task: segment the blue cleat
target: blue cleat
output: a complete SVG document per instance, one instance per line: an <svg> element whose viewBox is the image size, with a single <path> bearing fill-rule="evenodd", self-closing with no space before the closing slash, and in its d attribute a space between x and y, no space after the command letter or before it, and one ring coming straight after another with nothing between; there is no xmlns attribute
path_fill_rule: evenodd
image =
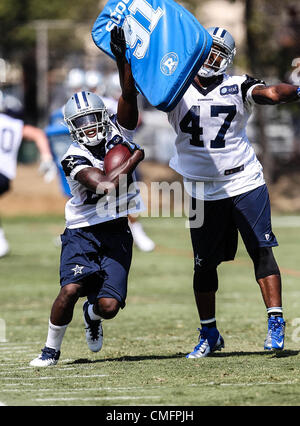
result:
<svg viewBox="0 0 300 426"><path fill-rule="evenodd" d="M268 333L264 343L264 349L267 350L283 350L284 346L285 320L281 317L271 316L268 321Z"/></svg>
<svg viewBox="0 0 300 426"><path fill-rule="evenodd" d="M198 329L200 332L198 345L196 345L193 351L186 356L186 358L199 358L208 356L211 353L221 349L225 347L224 344L224 340L217 329L218 328L209 328L204 326L202 329Z"/></svg>
<svg viewBox="0 0 300 426"><path fill-rule="evenodd" d="M41 354L30 362L30 366L35 367L46 367L56 365L60 356L60 351L56 351L55 349L45 346L42 350Z"/></svg>

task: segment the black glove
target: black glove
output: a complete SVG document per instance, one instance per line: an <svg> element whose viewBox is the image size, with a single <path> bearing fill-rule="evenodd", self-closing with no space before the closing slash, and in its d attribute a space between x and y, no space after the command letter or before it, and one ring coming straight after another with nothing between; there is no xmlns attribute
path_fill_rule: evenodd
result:
<svg viewBox="0 0 300 426"><path fill-rule="evenodd" d="M111 40L110 44L111 50L116 59L123 59L125 58L126 46L126 41L124 31L121 27L115 26L111 31Z"/></svg>
<svg viewBox="0 0 300 426"><path fill-rule="evenodd" d="M135 143L124 140L121 143L121 144L126 146L130 151L132 153L133 153L137 150L139 150L143 151L143 150L140 145L139 145Z"/></svg>

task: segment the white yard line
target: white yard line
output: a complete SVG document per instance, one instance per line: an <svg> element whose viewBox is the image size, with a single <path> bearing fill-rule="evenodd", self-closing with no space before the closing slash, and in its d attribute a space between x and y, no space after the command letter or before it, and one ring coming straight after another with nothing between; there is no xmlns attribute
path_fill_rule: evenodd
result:
<svg viewBox="0 0 300 426"><path fill-rule="evenodd" d="M281 386L292 385L298 385L299 381L298 380L293 382L292 381L280 382L262 382L242 383L219 383L211 382L198 384L194 384L186 385L189 387L210 386L229 386L227 387L234 386L264 386L268 385L273 386L283 385Z"/></svg>
<svg viewBox="0 0 300 426"><path fill-rule="evenodd" d="M162 387L160 386L152 386L147 388L141 387L118 387L114 388L110 387L85 388L80 388L69 390L68 393L73 394L73 393L82 392L92 392L97 391L102 392L100 391L118 392L139 391L139 392L144 391L146 391L150 389L156 389ZM40 393L43 392L53 392L53 391L57 394L60 393L64 393L67 391L65 390L52 390L54 389L52 388L44 388L42 389L26 389L26 391L32 392L36 392ZM22 389L4 389L0 392L5 392L10 393L8 392L18 393L22 393L25 391Z"/></svg>
<svg viewBox="0 0 300 426"><path fill-rule="evenodd" d="M83 375L63 376L54 376L34 377L30 377L32 378L26 377L5 377L1 379L4 380L8 380L12 381L13 380L21 380L25 381L26 380L56 380L60 379L79 378L88 378L101 377L105 377L109 376L105 374L103 375Z"/></svg>
<svg viewBox="0 0 300 426"><path fill-rule="evenodd" d="M144 396L146 397L141 396L135 397L125 396L121 396L119 397L92 397L84 398L80 397L74 398L73 397L69 398L39 398L34 400L37 402L58 401L73 401L77 400L84 401L108 400L123 400L144 399L153 399L160 398L160 396Z"/></svg>

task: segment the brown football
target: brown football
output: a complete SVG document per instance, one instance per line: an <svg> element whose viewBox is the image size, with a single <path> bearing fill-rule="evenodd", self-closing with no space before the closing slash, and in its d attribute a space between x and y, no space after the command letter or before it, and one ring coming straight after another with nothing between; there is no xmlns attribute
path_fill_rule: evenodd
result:
<svg viewBox="0 0 300 426"><path fill-rule="evenodd" d="M106 174L110 172L112 170L119 166L129 159L132 155L130 151L125 145L119 144L114 147L108 151L104 158L104 170Z"/></svg>

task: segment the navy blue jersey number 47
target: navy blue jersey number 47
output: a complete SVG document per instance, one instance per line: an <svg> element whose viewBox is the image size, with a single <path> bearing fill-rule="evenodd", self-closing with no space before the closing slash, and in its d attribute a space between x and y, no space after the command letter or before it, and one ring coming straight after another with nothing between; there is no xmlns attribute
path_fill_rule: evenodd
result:
<svg viewBox="0 0 300 426"><path fill-rule="evenodd" d="M191 134L190 144L196 146L200 147L204 147L204 143L202 138L203 132L203 127L200 126L200 106L192 106L180 123L180 128L183 133ZM225 148L225 136L230 126L230 125L236 114L236 105L211 105L211 117L217 117L222 114L226 114L224 121L217 134L215 139L211 140L210 147L213 148Z"/></svg>

